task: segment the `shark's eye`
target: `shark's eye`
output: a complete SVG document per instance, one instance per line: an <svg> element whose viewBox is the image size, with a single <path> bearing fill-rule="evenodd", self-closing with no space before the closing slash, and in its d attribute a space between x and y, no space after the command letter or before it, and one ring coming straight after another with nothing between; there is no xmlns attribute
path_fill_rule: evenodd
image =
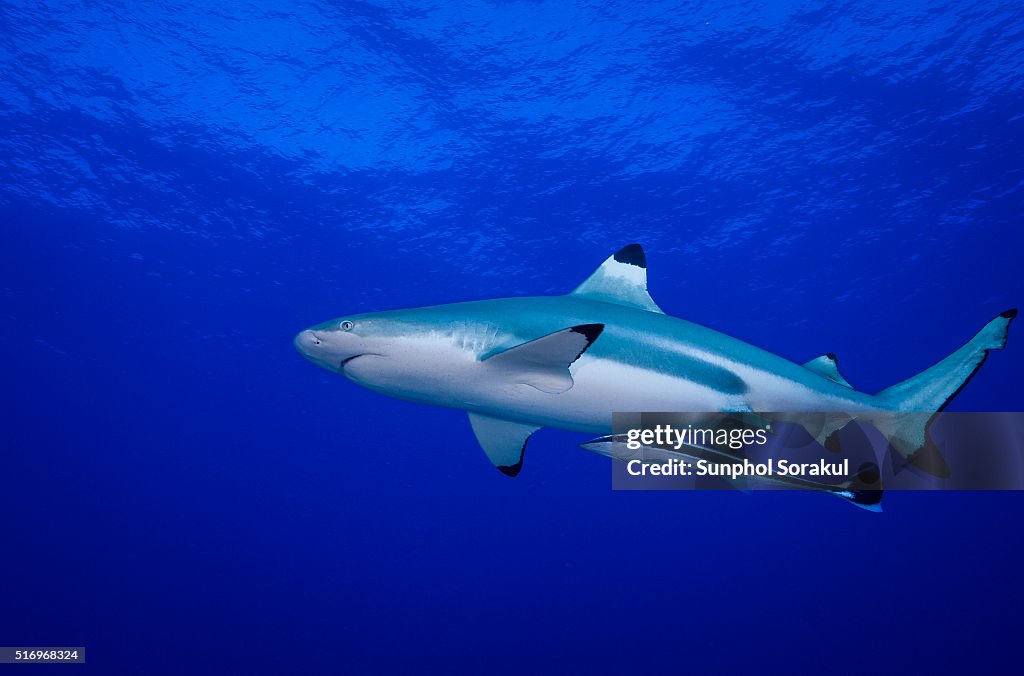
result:
<svg viewBox="0 0 1024 676"><path fill-rule="evenodd" d="M354 323L348 320L344 320L339 324L339 328L344 331L350 331L354 327Z"/></svg>

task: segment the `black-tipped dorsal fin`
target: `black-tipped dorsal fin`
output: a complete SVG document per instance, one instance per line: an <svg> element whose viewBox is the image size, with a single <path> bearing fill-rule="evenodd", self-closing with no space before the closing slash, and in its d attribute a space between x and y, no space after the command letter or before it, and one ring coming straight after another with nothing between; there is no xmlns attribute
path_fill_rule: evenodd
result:
<svg viewBox="0 0 1024 676"><path fill-rule="evenodd" d="M658 313L662 312L647 292L646 258L643 248L638 244L629 244L610 257L586 280L570 294L595 300L638 308Z"/></svg>
<svg viewBox="0 0 1024 676"><path fill-rule="evenodd" d="M524 450L529 437L540 427L532 425L508 421L470 412L469 417L476 438L492 463L503 473L514 478L520 471L522 467Z"/></svg>
<svg viewBox="0 0 1024 676"><path fill-rule="evenodd" d="M852 389L852 387L838 371L837 360L835 353L828 353L805 363L803 366L809 370L827 379Z"/></svg>
<svg viewBox="0 0 1024 676"><path fill-rule="evenodd" d="M506 381L528 385L545 393L558 394L572 389L574 382L568 369L590 346L604 330L604 324L585 324L567 328L510 348L487 357L483 360L493 372L499 372Z"/></svg>

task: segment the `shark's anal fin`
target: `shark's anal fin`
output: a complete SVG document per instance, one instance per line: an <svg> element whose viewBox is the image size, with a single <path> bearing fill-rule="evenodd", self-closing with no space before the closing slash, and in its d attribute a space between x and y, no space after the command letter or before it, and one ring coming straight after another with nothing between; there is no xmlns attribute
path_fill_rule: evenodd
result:
<svg viewBox="0 0 1024 676"><path fill-rule="evenodd" d="M478 441L493 464L503 473L511 477L517 476L522 467L523 455L528 438L540 427L532 425L508 421L470 412L469 419Z"/></svg>
<svg viewBox="0 0 1024 676"><path fill-rule="evenodd" d="M803 364L805 368L823 377L836 383L852 389L852 387L838 371L837 359L835 354L831 353L827 353Z"/></svg>
<svg viewBox="0 0 1024 676"><path fill-rule="evenodd" d="M610 257L586 280L573 291L571 295L662 313L647 291L646 257L642 247L638 244L632 244L625 247Z"/></svg>
<svg viewBox="0 0 1024 676"><path fill-rule="evenodd" d="M528 385L546 393L557 394L572 389L574 382L568 368L590 347L604 329L604 324L585 324L564 329L513 347L488 357L484 361L488 368L500 371L504 377L514 382Z"/></svg>

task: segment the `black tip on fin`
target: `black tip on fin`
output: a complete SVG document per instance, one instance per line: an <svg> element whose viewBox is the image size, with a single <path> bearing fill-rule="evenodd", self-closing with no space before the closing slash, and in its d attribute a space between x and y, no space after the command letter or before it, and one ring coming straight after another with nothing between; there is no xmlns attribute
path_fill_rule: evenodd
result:
<svg viewBox="0 0 1024 676"><path fill-rule="evenodd" d="M835 430L825 438L823 446L830 452L837 454L841 452L841 449L839 437L839 430Z"/></svg>
<svg viewBox="0 0 1024 676"><path fill-rule="evenodd" d="M859 484L863 486L875 486L879 484L881 474L878 465L873 462L864 462L859 468L856 474L856 479Z"/></svg>
<svg viewBox="0 0 1024 676"><path fill-rule="evenodd" d="M605 325L603 324L584 324L571 327L571 331L581 334L587 339L588 347L599 337L603 330Z"/></svg>
<svg viewBox="0 0 1024 676"><path fill-rule="evenodd" d="M509 466L497 466L497 469L507 476L512 477L516 477L521 471L523 464L522 456L517 464Z"/></svg>
<svg viewBox="0 0 1024 676"><path fill-rule="evenodd" d="M647 266L645 253L641 245L634 243L624 247L614 254L614 260L620 263L634 265L645 270Z"/></svg>
<svg viewBox="0 0 1024 676"><path fill-rule="evenodd" d="M939 478L949 478L950 474L950 469L947 462L942 454L929 437L923 446L907 458L907 464Z"/></svg>
<svg viewBox="0 0 1024 676"><path fill-rule="evenodd" d="M1018 313L1018 309L1012 308L1006 311L1005 311L998 316L1009 319L1014 319Z"/></svg>
<svg viewBox="0 0 1024 676"><path fill-rule="evenodd" d="M837 363L837 355L834 353L830 352L825 355L827 357L833 362Z"/></svg>

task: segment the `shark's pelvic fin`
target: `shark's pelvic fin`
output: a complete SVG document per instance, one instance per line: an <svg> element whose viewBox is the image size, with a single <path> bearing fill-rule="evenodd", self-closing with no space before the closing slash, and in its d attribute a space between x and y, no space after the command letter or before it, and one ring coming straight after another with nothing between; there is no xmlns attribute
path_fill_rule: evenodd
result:
<svg viewBox="0 0 1024 676"><path fill-rule="evenodd" d="M500 370L514 382L525 384L546 393L557 394L571 389L574 383L569 368L590 346L603 331L604 324L586 324L568 328L519 345L487 357L484 361L492 369Z"/></svg>
<svg viewBox="0 0 1024 676"><path fill-rule="evenodd" d="M517 476L522 467L524 449L529 438L539 427L532 425L503 420L470 412L469 419L477 439L490 460L503 473L511 477Z"/></svg>
<svg viewBox="0 0 1024 676"><path fill-rule="evenodd" d="M803 366L809 370L827 379L852 389L852 387L838 371L837 359L835 353L828 353L805 363Z"/></svg>
<svg viewBox="0 0 1024 676"><path fill-rule="evenodd" d="M646 257L642 247L638 244L629 244L610 257L586 280L570 294L595 300L638 308L659 313L663 313L650 296L647 290Z"/></svg>

